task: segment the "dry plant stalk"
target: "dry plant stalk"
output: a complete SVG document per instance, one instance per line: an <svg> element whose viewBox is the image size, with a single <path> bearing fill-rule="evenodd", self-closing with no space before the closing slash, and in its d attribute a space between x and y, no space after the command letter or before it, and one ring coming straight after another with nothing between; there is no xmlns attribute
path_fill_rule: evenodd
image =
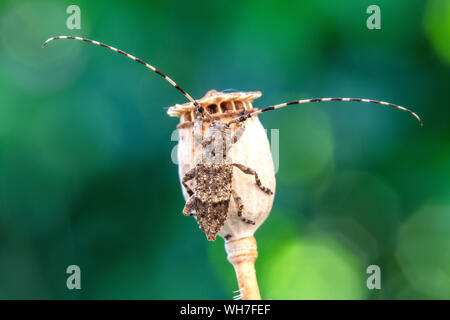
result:
<svg viewBox="0 0 450 320"><path fill-rule="evenodd" d="M274 195L269 195L263 192L256 186L254 176L235 170L233 176L232 185L242 199L245 213L255 224L244 223L238 215L236 206L233 199L231 199L225 224L217 234L225 239L225 248L228 255L228 260L234 267L239 286L240 297L245 300L261 300L255 270L255 261L258 255L254 233L269 215L273 203ZM254 116L246 121L244 134L236 144L230 149L228 154L233 162L242 164L256 170L263 185L275 191L275 177L272 157L266 133L258 118ZM225 122L235 118L243 113L247 114L258 109L252 107L252 101L261 96L261 92L239 92L227 93L211 90L201 99L196 101L216 119ZM180 181L187 171L195 166L194 141L192 129L196 118L195 107L191 102L181 105L175 105L169 109L168 115L180 117L180 124L178 125L179 141L177 154L178 160ZM203 134L208 131L209 125L208 121L203 121ZM189 196L182 186L184 198L188 201ZM193 180L188 186L193 188ZM234 124L232 129L236 130Z"/></svg>
<svg viewBox="0 0 450 320"><path fill-rule="evenodd" d="M225 242L225 246L228 260L233 266L235 271L238 283L240 296L243 300L260 300L261 298L257 281L255 267L255 261L258 255L256 241L256 239L253 236Z"/></svg>

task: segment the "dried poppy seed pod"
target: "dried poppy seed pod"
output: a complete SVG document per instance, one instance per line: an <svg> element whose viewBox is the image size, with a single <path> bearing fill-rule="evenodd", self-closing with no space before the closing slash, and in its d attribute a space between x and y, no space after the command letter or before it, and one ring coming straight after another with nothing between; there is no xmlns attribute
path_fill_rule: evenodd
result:
<svg viewBox="0 0 450 320"><path fill-rule="evenodd" d="M239 170L234 170L233 175L232 186L242 199L244 206L244 215L256 223L252 224L244 222L238 217L236 206L231 196L226 222L218 234L225 239L225 243L228 259L233 264L237 275L242 297L246 299L260 299L254 268L254 262L257 256L256 243L253 237L254 233L269 215L275 195L269 195L263 192L257 187L254 176L245 174ZM275 192L275 178L273 162L267 135L257 116L245 120L245 130L241 138L229 150L227 156L231 158L231 162L242 164L255 170L258 174L263 185ZM201 99L196 101L215 119L224 122L231 120L244 113L249 113L256 110L252 105L252 101L261 96L261 92L243 92L225 93L211 90ZM168 115L180 117L180 122L177 127L179 135L178 150L178 160L180 181L187 171L195 166L193 127L196 118L195 107L191 102L186 104L173 106L168 111ZM208 131L210 124L207 119L203 119L203 136ZM184 198L189 198L186 190L182 187ZM187 183L193 189L193 180ZM236 130L237 126L233 124L231 129Z"/></svg>

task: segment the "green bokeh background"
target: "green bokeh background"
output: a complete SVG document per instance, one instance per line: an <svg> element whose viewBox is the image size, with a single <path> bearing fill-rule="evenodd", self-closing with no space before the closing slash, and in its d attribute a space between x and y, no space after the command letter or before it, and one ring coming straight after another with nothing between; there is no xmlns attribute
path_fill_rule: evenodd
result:
<svg viewBox="0 0 450 320"><path fill-rule="evenodd" d="M261 116L261 121L267 129L280 129L276 200L270 216L256 234L260 252L256 265L262 296L267 299L450 299L450 108L450 0L342 1L204 1L200 2L148 1L0 1L0 299L230 299L237 287L233 269L226 259L222 239L208 243L193 219L182 216L183 203L176 165L171 162L171 153L177 142L170 139L178 120L167 116L167 106L186 101L182 95L144 67L104 49L76 41L57 41L42 50L41 43L52 35L84 36L116 46L158 66L198 99L211 89L261 90L264 96L255 102L256 107L309 97L347 96L386 100L409 107L422 116L424 127L406 113L380 106L354 103L325 103L292 107ZM71 3L81 6L82 30L66 30L66 9ZM81 266L82 290L66 289L66 267L73 264ZM366 29L366 8L374 3L381 7L381 30ZM381 267L382 290L368 290L366 268L373 263Z"/></svg>

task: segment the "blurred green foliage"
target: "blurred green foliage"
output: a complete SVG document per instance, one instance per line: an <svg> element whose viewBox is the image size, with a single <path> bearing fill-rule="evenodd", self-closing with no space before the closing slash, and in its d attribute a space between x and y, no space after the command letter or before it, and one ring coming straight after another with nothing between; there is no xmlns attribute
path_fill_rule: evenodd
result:
<svg viewBox="0 0 450 320"><path fill-rule="evenodd" d="M380 106L352 103L333 103L296 106L261 116L264 127L280 129L280 157L275 203L270 217L256 234L260 252L256 267L263 297L270 299L385 299L450 298L450 139L449 120L450 6L447 0L417 1L398 0L354 1L209 1L176 3L164 1L10 1L0 3L0 298L19 299L105 299L230 299L237 287L232 267L226 260L222 238L209 244L195 223L181 214L183 203L176 167L170 160L175 141L169 139L178 121L165 115L168 106L186 101L183 96L145 68L102 48L73 41L58 41L42 50L41 43L54 34L84 36L116 46L156 65L198 98L211 89L261 90L265 95L255 103L257 107L301 98L335 96L350 96L386 100L410 107L423 117L423 129L409 114ZM66 268L75 263L82 269L82 291L66 289ZM71 3L81 6L82 30L66 30L66 9ZM372 264L381 266L382 290L366 289L366 267ZM366 8L373 3L381 7L382 30L366 29Z"/></svg>

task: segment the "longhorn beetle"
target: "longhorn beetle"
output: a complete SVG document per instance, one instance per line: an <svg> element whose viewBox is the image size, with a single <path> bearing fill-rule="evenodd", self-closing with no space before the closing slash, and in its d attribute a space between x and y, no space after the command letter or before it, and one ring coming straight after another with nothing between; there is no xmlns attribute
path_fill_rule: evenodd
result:
<svg viewBox="0 0 450 320"><path fill-rule="evenodd" d="M194 99L183 89L170 78L153 66L136 57L116 48L97 41L79 37L67 36L57 36L48 39L43 43L43 47L53 40L60 39L72 39L86 42L101 46L121 54L143 65L161 76L177 89L194 105L197 118L193 127L195 158L195 166L188 171L182 179L182 183L190 197L183 210L183 214L189 216L195 215L200 228L205 232L208 240L215 240L216 236L226 221L230 198L233 197L238 210L238 214L245 223L255 223L245 217L244 206L240 197L232 187L233 167L237 168L246 174L253 175L257 186L260 190L268 195L274 194L271 190L262 185L257 173L252 169L240 164L232 163L227 156L227 152L232 145L238 141L245 129L244 123L249 118L268 111L274 110L291 105L315 102L342 101L355 101L390 106L410 113L422 124L421 120L417 114L401 106L386 102L359 98L318 98L299 100L271 106L241 115L227 122L222 122L215 119ZM203 119L211 123L205 139L202 135ZM236 124L238 128L234 136L230 124ZM193 191L187 184L193 178L195 182Z"/></svg>

